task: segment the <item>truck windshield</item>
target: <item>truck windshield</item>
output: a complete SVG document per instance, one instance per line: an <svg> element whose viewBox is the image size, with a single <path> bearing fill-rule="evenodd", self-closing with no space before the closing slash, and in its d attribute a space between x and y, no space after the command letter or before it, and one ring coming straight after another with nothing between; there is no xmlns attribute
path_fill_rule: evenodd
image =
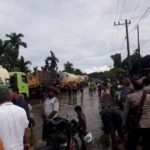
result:
<svg viewBox="0 0 150 150"><path fill-rule="evenodd" d="M10 81L11 87L17 87L17 75L15 73L14 75L10 77Z"/></svg>

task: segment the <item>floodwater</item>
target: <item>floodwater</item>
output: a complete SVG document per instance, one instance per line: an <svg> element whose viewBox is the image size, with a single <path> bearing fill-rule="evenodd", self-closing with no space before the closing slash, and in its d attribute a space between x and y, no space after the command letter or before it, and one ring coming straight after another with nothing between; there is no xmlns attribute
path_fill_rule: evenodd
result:
<svg viewBox="0 0 150 150"><path fill-rule="evenodd" d="M74 106L78 104L79 105L81 105L86 116L88 128L88 131L90 131L94 137L94 139L93 143L92 143L87 146L88 148L88 150L102 150L101 146L99 141L100 137L103 133L101 129L101 120L99 114L100 110L100 106L99 99L97 92L94 92L89 94L88 89L85 89L83 95L79 92L78 91L77 98L73 98L69 99L68 93L62 92L58 97L60 101L60 107L59 116L66 118L70 120L72 119L76 119L76 114L74 111ZM36 123L36 125L33 132L32 141L33 148L31 149L35 150L39 147L45 144L41 139L43 138L41 137L42 131L42 123L41 116L42 106L40 100L34 100L33 103L34 103L33 108L34 116Z"/></svg>

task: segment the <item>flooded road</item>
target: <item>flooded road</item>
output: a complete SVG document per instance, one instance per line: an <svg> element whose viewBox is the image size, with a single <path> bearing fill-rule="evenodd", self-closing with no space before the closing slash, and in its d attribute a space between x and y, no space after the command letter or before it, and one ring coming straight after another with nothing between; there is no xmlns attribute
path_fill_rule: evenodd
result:
<svg viewBox="0 0 150 150"><path fill-rule="evenodd" d="M102 134L101 127L101 120L99 114L100 110L100 106L99 99L97 92L96 92L89 94L88 90L86 88L82 96L79 91L77 98L73 98L69 99L68 93L62 93L59 95L60 105L60 109L59 116L66 118L70 120L73 119L77 119L76 114L74 111L74 106L78 104L79 105L81 105L86 116L88 127L88 131L90 131L94 137L94 141L92 144L88 145L88 150L98 150L102 148L100 148L99 139ZM35 104L33 106L34 117L36 122L36 127L34 128L33 139L33 149L38 149L38 147L43 145L46 144L42 142L42 123L41 116L42 106L39 100L36 100Z"/></svg>

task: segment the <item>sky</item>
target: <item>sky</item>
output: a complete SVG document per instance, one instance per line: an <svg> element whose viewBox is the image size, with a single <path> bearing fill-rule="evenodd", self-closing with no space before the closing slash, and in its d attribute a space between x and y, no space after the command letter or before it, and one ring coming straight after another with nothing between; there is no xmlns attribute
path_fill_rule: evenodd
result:
<svg viewBox="0 0 150 150"><path fill-rule="evenodd" d="M32 68L38 65L39 69L44 65L45 58L50 55L49 51L52 50L59 59L59 65L58 63L59 70L63 70L63 65L69 60L75 67L80 69L84 72L89 73L96 71L103 71L108 70L114 65L110 57L112 54L121 53L123 58L127 56L126 50L125 31L125 26L114 26L114 21L124 23L126 19L131 19L131 23L129 26L129 31L133 28L133 32L129 33L131 55L137 47L137 43L136 30L132 27L134 27L136 23L150 4L150 0L131 0L120 0L0 0L0 38L5 39L5 35L13 32L25 34L22 40L28 44L27 49L21 48L20 55L22 55L28 60L32 61L31 69ZM150 39L150 18L149 13L140 23L140 30L141 52L143 56L150 53L149 49Z"/></svg>

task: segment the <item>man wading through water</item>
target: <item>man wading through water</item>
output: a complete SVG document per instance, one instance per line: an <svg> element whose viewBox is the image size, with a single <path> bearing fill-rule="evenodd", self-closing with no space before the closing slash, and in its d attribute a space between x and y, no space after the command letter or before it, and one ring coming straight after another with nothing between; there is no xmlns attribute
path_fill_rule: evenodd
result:
<svg viewBox="0 0 150 150"><path fill-rule="evenodd" d="M48 98L45 99L43 106L43 116L42 114L43 122L43 134L42 136L44 141L47 141L47 145L49 145L48 136L49 138L49 135L54 131L50 131L50 130L47 123L49 122L47 121L53 119L58 116L57 115L57 114L59 110L59 102L57 98L56 97L56 96L58 93L57 89L53 88L54 87L49 87L48 90Z"/></svg>

